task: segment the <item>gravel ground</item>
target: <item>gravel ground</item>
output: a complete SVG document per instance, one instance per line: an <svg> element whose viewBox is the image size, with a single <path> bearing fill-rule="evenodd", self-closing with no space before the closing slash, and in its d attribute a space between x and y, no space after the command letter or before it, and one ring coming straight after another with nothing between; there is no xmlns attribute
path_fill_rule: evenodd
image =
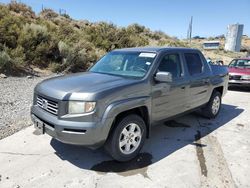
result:
<svg viewBox="0 0 250 188"><path fill-rule="evenodd" d="M20 130L25 127L30 126L32 123L30 119L30 107L32 103L33 95L33 90L37 83L47 78L43 76L44 77L35 77L31 78L23 77L10 77L3 79L0 78L0 135L0 139L4 138Z"/></svg>

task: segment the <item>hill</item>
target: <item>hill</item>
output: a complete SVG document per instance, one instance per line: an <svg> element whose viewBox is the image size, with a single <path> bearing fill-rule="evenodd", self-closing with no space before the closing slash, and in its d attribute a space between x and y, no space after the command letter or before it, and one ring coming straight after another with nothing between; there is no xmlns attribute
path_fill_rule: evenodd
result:
<svg viewBox="0 0 250 188"><path fill-rule="evenodd" d="M149 46L168 46L191 47L202 49L201 41L193 39L192 44L188 44L185 40L181 40L169 36L163 32L159 31L152 31L144 26L137 24L132 24L127 27L119 27L112 23L100 22L92 23L86 20L75 20L65 13L60 15L51 9L44 9L38 15L28 6L22 3L17 3L15 0L8 4L0 4L0 73L12 75L34 74L37 70L42 71L52 70L54 72L75 72L84 71L98 59L107 52L113 49L126 47ZM227 62L236 57L246 55L243 53L236 53L226 52L222 49L215 51L203 51L206 56L215 59L222 59Z"/></svg>
<svg viewBox="0 0 250 188"><path fill-rule="evenodd" d="M225 42L225 38L213 38L197 39L192 39L192 44L189 46L200 49L206 57L210 57L213 61L220 60L222 60L226 63L224 64L229 64L233 58L243 57L247 56L247 51L250 52L250 38L245 36L243 37L242 38L242 43L241 52L233 52L225 51L224 48ZM204 50L202 47L203 42L208 41L211 40L220 41L220 48L217 50Z"/></svg>
<svg viewBox="0 0 250 188"><path fill-rule="evenodd" d="M7 74L18 74L33 71L35 67L42 69L50 69L55 72L69 72L84 71L93 63L104 54L109 51L116 48L132 47L153 45L158 46L168 45L173 46L186 46L187 44L175 38L170 37L161 31L152 31L145 27L138 24L133 24L126 27L119 27L112 23L100 22L94 23L84 20L73 20L69 15L65 14L60 15L51 9L44 9L37 16L30 7L22 3L17 3L15 0L10 3L5 5L0 5L0 72Z"/></svg>

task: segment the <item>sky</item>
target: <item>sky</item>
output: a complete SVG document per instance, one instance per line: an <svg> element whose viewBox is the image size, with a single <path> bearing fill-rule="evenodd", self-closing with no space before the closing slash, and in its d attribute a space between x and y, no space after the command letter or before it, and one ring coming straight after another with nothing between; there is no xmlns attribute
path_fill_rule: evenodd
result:
<svg viewBox="0 0 250 188"><path fill-rule="evenodd" d="M206 37L226 34L228 25L236 23L244 24L244 29L243 34L250 36L250 0L155 0L153 1L145 0L77 0L22 0L20 1L29 5L37 13L41 12L42 7L51 8L57 12L61 9L64 9L72 18L80 20L88 20L92 22L104 21L111 22L119 26L126 26L133 23L137 23L145 26L153 30L160 30L171 36L175 36L179 38L186 38L188 27L191 16L193 16L193 36L201 36ZM1 3L7 3L11 0L0 0Z"/></svg>

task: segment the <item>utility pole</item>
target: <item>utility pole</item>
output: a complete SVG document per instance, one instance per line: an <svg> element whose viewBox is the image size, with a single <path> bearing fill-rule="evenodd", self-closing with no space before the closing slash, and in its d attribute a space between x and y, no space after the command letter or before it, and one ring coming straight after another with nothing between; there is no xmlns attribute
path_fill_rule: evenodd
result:
<svg viewBox="0 0 250 188"><path fill-rule="evenodd" d="M191 44L192 36L192 28L193 20L193 16L191 16L191 20L190 20L187 34L187 41L188 39L190 44Z"/></svg>
<svg viewBox="0 0 250 188"><path fill-rule="evenodd" d="M60 7L59 11L59 15L61 15L66 14L66 10L65 9L61 9Z"/></svg>
<svg viewBox="0 0 250 188"><path fill-rule="evenodd" d="M191 45L192 35L192 28L193 20L193 16L191 16L190 27L190 36L189 37L190 41L189 41Z"/></svg>

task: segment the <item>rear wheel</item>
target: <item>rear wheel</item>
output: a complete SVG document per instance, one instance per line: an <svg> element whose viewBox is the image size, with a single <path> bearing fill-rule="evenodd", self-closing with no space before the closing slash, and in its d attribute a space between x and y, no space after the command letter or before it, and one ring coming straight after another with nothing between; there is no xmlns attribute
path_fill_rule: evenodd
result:
<svg viewBox="0 0 250 188"><path fill-rule="evenodd" d="M221 106L221 93L217 91L214 91L208 103L205 108L202 109L202 114L206 117L211 118L215 118L219 113Z"/></svg>
<svg viewBox="0 0 250 188"><path fill-rule="evenodd" d="M142 147L146 137L146 128L145 124L143 120L140 116L136 115L132 114L134 115L129 115L120 120L116 125L114 129L108 139L106 145L105 143L105 148L108 152L115 160L120 161L128 161L134 158L140 151Z"/></svg>

